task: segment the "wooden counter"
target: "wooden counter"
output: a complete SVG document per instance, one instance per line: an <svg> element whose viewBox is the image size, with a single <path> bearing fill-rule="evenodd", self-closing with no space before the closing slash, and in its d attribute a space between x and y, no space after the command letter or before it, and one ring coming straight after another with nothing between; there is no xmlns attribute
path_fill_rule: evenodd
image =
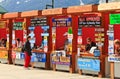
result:
<svg viewBox="0 0 120 79"><path fill-rule="evenodd" d="M85 52L81 53L80 52L80 57L87 56L93 56L94 58L94 54L89 53Z"/></svg>
<svg viewBox="0 0 120 79"><path fill-rule="evenodd" d="M44 51L39 49L38 51L38 49L34 49L33 51L32 49L32 52L39 53L46 53L48 52L44 52Z"/></svg>
<svg viewBox="0 0 120 79"><path fill-rule="evenodd" d="M96 59L100 60L100 72L98 72L98 76L101 77L105 76L104 75L104 71L105 65L104 67L105 63L105 57L107 56L102 55L99 57L95 57L94 54L88 53L89 52L84 52L79 54L81 55L77 57L80 58L85 58ZM81 76L82 74L82 70L79 69L78 71Z"/></svg>
<svg viewBox="0 0 120 79"><path fill-rule="evenodd" d="M47 52L42 51L44 50L37 49L33 49L32 52L37 53L41 53L46 54L46 59L47 61L45 63L45 69L49 70L50 68L50 52L49 51Z"/></svg>

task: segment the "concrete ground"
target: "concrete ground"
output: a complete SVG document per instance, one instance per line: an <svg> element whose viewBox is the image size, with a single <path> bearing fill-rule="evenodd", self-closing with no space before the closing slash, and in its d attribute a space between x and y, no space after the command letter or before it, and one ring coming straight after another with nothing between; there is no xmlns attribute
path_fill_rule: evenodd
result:
<svg viewBox="0 0 120 79"><path fill-rule="evenodd" d="M0 79L102 79L100 78L89 76L84 75L80 76L80 75L76 73L77 74L71 74L67 72L54 71L50 70L38 69L36 68L28 70L24 69L23 66L17 66L5 64L0 64ZM101 78L104 79L110 79L108 78Z"/></svg>

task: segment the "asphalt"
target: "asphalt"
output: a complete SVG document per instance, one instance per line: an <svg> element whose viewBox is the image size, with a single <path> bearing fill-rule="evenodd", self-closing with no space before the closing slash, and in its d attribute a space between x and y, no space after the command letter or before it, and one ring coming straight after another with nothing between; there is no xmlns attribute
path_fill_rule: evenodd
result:
<svg viewBox="0 0 120 79"><path fill-rule="evenodd" d="M30 70L23 69L25 68L22 66L11 65L5 64L0 64L0 79L110 79L108 78L100 78L91 76L83 75L82 76L76 73L75 74L71 74L67 72L56 71L48 70L41 69L35 68L34 69L30 68Z"/></svg>

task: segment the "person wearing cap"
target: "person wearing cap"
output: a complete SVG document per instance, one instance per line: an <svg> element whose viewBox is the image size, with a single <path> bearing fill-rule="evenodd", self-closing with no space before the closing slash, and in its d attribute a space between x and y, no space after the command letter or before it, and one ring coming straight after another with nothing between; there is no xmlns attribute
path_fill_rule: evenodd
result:
<svg viewBox="0 0 120 79"><path fill-rule="evenodd" d="M120 56L120 40L118 39L117 38L114 42L115 50L115 54L116 56Z"/></svg>
<svg viewBox="0 0 120 79"><path fill-rule="evenodd" d="M85 47L85 51L89 51L92 47L96 46L96 43L92 41L92 40L89 36L87 39L87 43Z"/></svg>

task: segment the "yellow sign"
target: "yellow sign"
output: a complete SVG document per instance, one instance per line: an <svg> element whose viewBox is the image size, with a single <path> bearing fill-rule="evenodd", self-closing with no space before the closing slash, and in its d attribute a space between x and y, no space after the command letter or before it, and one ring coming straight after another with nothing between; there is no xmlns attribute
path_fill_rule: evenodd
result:
<svg viewBox="0 0 120 79"><path fill-rule="evenodd" d="M0 58L4 58L7 59L8 57L8 51L0 51Z"/></svg>
<svg viewBox="0 0 120 79"><path fill-rule="evenodd" d="M70 62L70 58L68 57L62 57L61 55L60 60L62 62Z"/></svg>
<svg viewBox="0 0 120 79"><path fill-rule="evenodd" d="M26 23L24 22L23 21L22 26L23 30L27 29L26 28Z"/></svg>
<svg viewBox="0 0 120 79"><path fill-rule="evenodd" d="M58 62L59 61L59 57L56 56L52 56L52 61Z"/></svg>
<svg viewBox="0 0 120 79"><path fill-rule="evenodd" d="M6 26L6 22L2 21L0 23L0 28L5 28Z"/></svg>

